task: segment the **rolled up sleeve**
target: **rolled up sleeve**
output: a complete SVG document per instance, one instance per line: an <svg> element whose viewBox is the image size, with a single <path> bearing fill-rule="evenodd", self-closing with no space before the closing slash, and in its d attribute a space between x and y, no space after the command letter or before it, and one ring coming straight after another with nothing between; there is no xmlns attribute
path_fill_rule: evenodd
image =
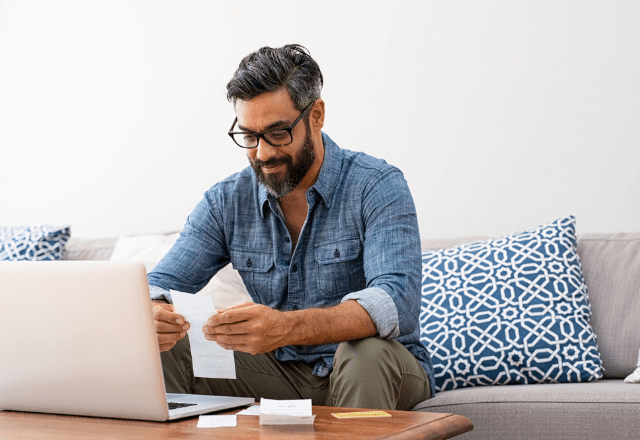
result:
<svg viewBox="0 0 640 440"><path fill-rule="evenodd" d="M356 300L368 313L377 329L379 337L385 339L393 339L400 336L399 329L399 323L397 310L394 302L390 295L381 288L373 287L348 294L340 301Z"/></svg>
<svg viewBox="0 0 640 440"><path fill-rule="evenodd" d="M154 285L150 285L149 288L151 300L158 301L164 301L168 303L172 304L172 300L171 298L170 291Z"/></svg>

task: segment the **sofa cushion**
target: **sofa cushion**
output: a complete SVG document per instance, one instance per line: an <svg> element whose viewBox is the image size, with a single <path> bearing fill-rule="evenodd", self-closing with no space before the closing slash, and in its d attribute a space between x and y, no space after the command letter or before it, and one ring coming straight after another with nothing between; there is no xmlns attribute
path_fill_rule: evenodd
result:
<svg viewBox="0 0 640 440"><path fill-rule="evenodd" d="M590 383L570 384L541 384L522 386L503 386L464 388L439 393L433 398L417 405L413 410L459 414L469 418L474 424L473 431L455 438L466 439L544 439L577 440L587 438L617 439L626 438L636 438L640 428L640 405L637 386L625 384L620 380L599 380Z"/></svg>
<svg viewBox="0 0 640 440"><path fill-rule="evenodd" d="M496 239L479 241L450 248L423 252L423 275L421 323L421 338L430 352L435 371L437 391L467 386L588 381L602 377L601 362L594 333L589 323L591 312L580 262L576 251L575 218L570 216L531 230Z"/></svg>
<svg viewBox="0 0 640 440"><path fill-rule="evenodd" d="M67 245L67 250L63 260L109 260L118 238L104 238L92 239L71 237Z"/></svg>
<svg viewBox="0 0 640 440"><path fill-rule="evenodd" d="M121 236L117 241L110 257L110 261L137 261L143 263L147 273L151 272L157 264L171 248L174 245L180 234L178 231L174 233L166 234L128 236Z"/></svg>
<svg viewBox="0 0 640 440"><path fill-rule="evenodd" d="M640 262L640 233L597 234L580 234L578 242L578 251L583 267L584 275L589 291L589 296L593 311L591 323L598 338L598 345L602 358L605 378L624 378L636 369L640 347Z"/></svg>
<svg viewBox="0 0 640 440"><path fill-rule="evenodd" d="M4 260L19 261L38 261L61 260L65 253L65 247L70 235L70 226L62 226L35 225L33 226L16 226L10 227L4 226L0 226L0 261Z"/></svg>

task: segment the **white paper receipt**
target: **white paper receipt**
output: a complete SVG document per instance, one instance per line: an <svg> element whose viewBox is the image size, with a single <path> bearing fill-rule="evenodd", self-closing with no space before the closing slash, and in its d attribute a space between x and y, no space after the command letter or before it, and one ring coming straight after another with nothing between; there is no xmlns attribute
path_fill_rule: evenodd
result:
<svg viewBox="0 0 640 440"><path fill-rule="evenodd" d="M224 349L214 342L205 339L202 329L208 319L217 313L210 295L204 295L191 294L170 290L171 295L176 313L182 315L190 325L188 332L193 364L194 375L198 377L215 378L236 379L236 373L234 355L233 351Z"/></svg>
<svg viewBox="0 0 640 440"><path fill-rule="evenodd" d="M231 427L237 427L237 420L236 415L200 415L198 421L197 428L208 428Z"/></svg>
<svg viewBox="0 0 640 440"><path fill-rule="evenodd" d="M311 425L314 423L315 415L312 415L312 404L311 399L291 400L274 400L261 398L260 403L260 425L285 425L289 424L304 425Z"/></svg>

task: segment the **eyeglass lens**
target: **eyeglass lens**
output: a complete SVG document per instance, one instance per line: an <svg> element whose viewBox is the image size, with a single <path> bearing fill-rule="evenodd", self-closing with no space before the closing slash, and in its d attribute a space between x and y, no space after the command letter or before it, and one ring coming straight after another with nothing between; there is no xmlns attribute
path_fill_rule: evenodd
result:
<svg viewBox="0 0 640 440"><path fill-rule="evenodd" d="M291 134L286 130L271 130L259 136L264 138L271 146L282 146L290 144L292 140ZM258 146L258 137L253 133L234 133L233 136L234 141L239 145L245 148L254 148Z"/></svg>

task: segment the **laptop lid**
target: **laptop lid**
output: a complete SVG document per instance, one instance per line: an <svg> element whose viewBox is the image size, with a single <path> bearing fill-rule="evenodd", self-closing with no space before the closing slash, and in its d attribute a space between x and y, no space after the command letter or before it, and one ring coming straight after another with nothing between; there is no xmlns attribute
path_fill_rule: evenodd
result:
<svg viewBox="0 0 640 440"><path fill-rule="evenodd" d="M169 413L145 270L142 263L94 261L0 262L0 303L3 309L5 330L0 333L0 409L12 410L160 421L253 403L253 398L218 398L209 396L209 407L200 403Z"/></svg>

